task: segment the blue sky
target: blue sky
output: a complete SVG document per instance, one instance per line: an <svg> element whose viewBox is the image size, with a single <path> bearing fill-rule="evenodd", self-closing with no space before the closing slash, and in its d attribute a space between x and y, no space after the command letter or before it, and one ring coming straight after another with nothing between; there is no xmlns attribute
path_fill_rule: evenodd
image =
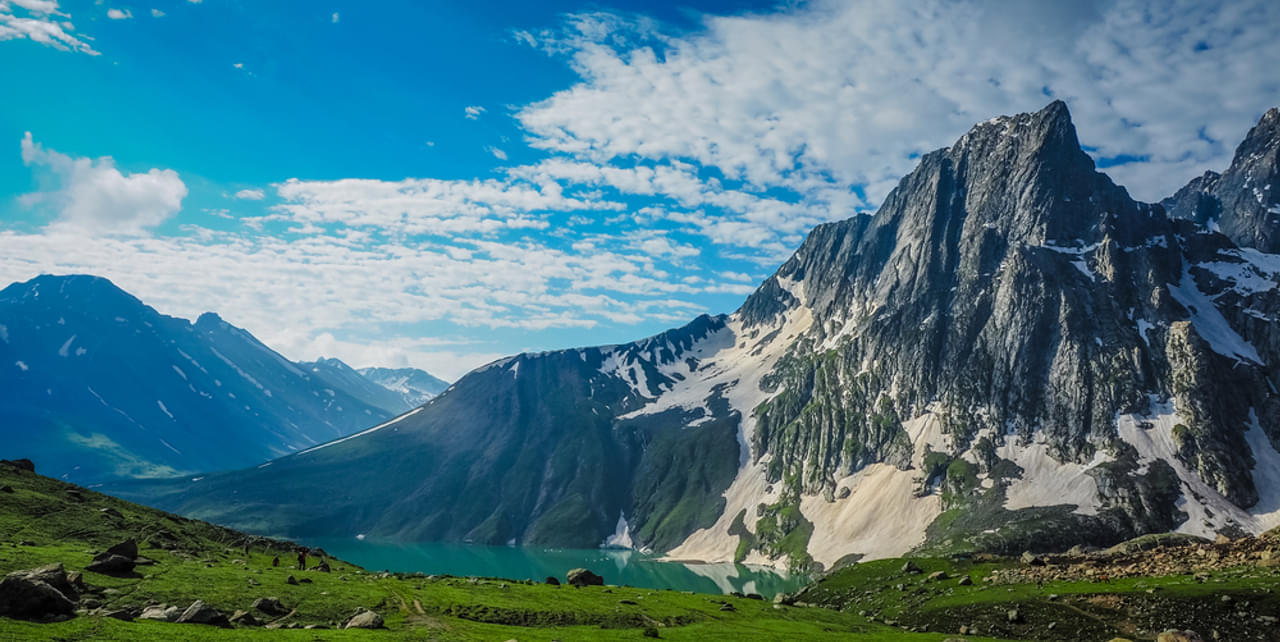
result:
<svg viewBox="0 0 1280 642"><path fill-rule="evenodd" d="M42 272L89 272L107 276L163 312L188 317L213 309L295 359L337 356L355 365L415 365L449 378L505 353L631 340L681 323L702 312L729 312L795 248L813 225L871 210L921 153L948 144L976 121L1066 98L1089 151L1140 199L1159 199L1205 169L1225 167L1235 144L1265 109L1280 102L1280 85L1268 62L1280 59L1280 18L1275 3L1083 2L806 2L802 3L486 2L379 3L0 0L0 143L0 281L24 280Z"/></svg>

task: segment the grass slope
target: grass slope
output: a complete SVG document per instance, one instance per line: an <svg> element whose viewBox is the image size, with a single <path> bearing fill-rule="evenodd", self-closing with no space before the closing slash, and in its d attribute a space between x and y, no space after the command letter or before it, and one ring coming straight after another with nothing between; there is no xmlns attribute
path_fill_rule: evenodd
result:
<svg viewBox="0 0 1280 642"><path fill-rule="evenodd" d="M566 640L641 640L647 627L655 628L664 640L761 640L828 639L937 641L947 637L940 634L911 634L851 613L821 608L786 607L744 598L617 587L556 587L494 579L375 574L335 559L330 573L290 570L292 545L260 539L245 556L240 533L81 489L58 481L0 464L0 486L11 486L13 493L0 493L0 574L59 561L70 571L82 571L95 553L130 536L138 539L142 555L158 563L137 568L137 577L119 578L85 572L84 581L98 591L85 594L108 608L138 607L155 602L185 607L197 598L225 613L248 609L257 597L275 597L294 612L285 622L333 627L342 623L358 608L374 609L386 619L386 631L298 630L251 628L220 629L199 625L141 621L127 622L85 615L48 625L0 617L0 639L115 640ZM312 580L298 585L285 584L289 575ZM273 555L281 556L281 568L271 566ZM726 601L737 610L720 611ZM115 509L119 518L101 509Z"/></svg>
<svg viewBox="0 0 1280 642"><path fill-rule="evenodd" d="M962 627L988 635L1025 640L1110 640L1116 637L1137 640L1154 640L1159 633L1170 629L1197 631L1205 640L1280 640L1280 567L1244 564L1179 575L1125 577L1103 580L1073 579L1039 582L1006 582L998 578L1028 569L1018 561L1006 558L985 557L978 561L955 558L912 558L920 572L905 572L902 558L861 563L831 573L795 596L803 603L861 614L874 621L889 621L900 627L959 632Z"/></svg>

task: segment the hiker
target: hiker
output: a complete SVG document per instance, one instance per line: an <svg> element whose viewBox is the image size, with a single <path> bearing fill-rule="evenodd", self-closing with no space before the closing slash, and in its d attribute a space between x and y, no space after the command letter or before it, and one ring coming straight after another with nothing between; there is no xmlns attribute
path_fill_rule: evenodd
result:
<svg viewBox="0 0 1280 642"><path fill-rule="evenodd" d="M249 540L246 539L243 546L244 556L248 556L250 552L250 548L251 544Z"/></svg>
<svg viewBox="0 0 1280 642"><path fill-rule="evenodd" d="M273 557L272 562L272 566L275 567L279 567L280 563L280 560L278 555Z"/></svg>
<svg viewBox="0 0 1280 642"><path fill-rule="evenodd" d="M306 550L301 548L298 552L297 561L299 570L306 570Z"/></svg>

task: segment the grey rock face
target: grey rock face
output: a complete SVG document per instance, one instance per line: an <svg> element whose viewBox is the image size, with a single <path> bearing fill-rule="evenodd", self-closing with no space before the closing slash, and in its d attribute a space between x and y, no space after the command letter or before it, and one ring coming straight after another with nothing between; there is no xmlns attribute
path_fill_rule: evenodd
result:
<svg viewBox="0 0 1280 642"><path fill-rule="evenodd" d="M1220 231L1241 247L1251 247L1267 253L1280 252L1280 172L1280 108L1274 108L1266 112L1237 149L1230 167L1223 173L1208 172L1192 181L1163 203L1172 217L1192 220Z"/></svg>
<svg viewBox="0 0 1280 642"><path fill-rule="evenodd" d="M802 281L816 329L798 343L769 381L780 394L759 408L755 457L771 456L770 482L795 474L811 494L872 461L906 467L910 449L900 423L937 402L950 411L946 429L963 450L985 429L998 437L1045 438L1057 459L1084 462L1099 449L1121 449L1115 427L1117 413L1146 413L1151 396L1176 397L1188 416L1196 444L1178 455L1223 495L1245 508L1256 501L1249 451L1241 437L1252 407L1268 413L1275 404L1261 356L1218 353L1202 337L1222 329L1190 321L1197 303L1224 296L1233 303L1224 314L1238 319L1231 329L1253 345L1274 345L1274 322L1252 321L1274 308L1274 291L1245 295L1202 265L1231 255L1230 247L1165 216L1161 207L1136 202L1095 168L1079 146L1065 106L1056 102L1040 112L992 120L974 128L952 147L929 154L897 187L874 216L820 226L771 280ZM761 318L768 294L776 287L767 283L742 308ZM1168 513L1147 527L1171 527ZM836 348L817 352L815 346L834 341Z"/></svg>

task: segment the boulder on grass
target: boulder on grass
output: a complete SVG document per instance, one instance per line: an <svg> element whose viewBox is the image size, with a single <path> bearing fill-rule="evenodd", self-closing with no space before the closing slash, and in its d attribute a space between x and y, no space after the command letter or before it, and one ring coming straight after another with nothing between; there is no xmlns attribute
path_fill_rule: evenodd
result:
<svg viewBox="0 0 1280 642"><path fill-rule="evenodd" d="M52 564L32 569L15 571L8 574L0 584L0 615L21 619L44 621L69 618L74 614L78 597L61 564Z"/></svg>
<svg viewBox="0 0 1280 642"><path fill-rule="evenodd" d="M254 601L251 606L252 608L268 615L275 616L284 615L290 611L276 598L270 596L265 598L259 598Z"/></svg>
<svg viewBox="0 0 1280 642"><path fill-rule="evenodd" d="M383 628L384 624L383 618L375 612L364 609L360 609L357 613L350 618L342 627L344 629L378 629Z"/></svg>
<svg viewBox="0 0 1280 642"><path fill-rule="evenodd" d="M584 586L603 586L604 582L603 578L587 569L583 568L576 568L569 571L566 576L568 584L579 587Z"/></svg>
<svg viewBox="0 0 1280 642"><path fill-rule="evenodd" d="M131 559L137 559L139 552L137 543L134 538L130 538L107 549L106 554L117 555Z"/></svg>
<svg viewBox="0 0 1280 642"><path fill-rule="evenodd" d="M545 584L554 586L558 586L562 584L557 578L552 576L548 576L545 580Z"/></svg>
<svg viewBox="0 0 1280 642"><path fill-rule="evenodd" d="M175 621L184 612L176 606L168 606L163 604L145 607L137 619L153 620L169 622Z"/></svg>
<svg viewBox="0 0 1280 642"><path fill-rule="evenodd" d="M136 564L134 559L119 555L108 553L102 553L95 557L93 561L89 565L85 567L87 571L114 576L126 576L132 574Z"/></svg>
<svg viewBox="0 0 1280 642"><path fill-rule="evenodd" d="M238 610L229 619L230 624L245 626L260 626L261 622L250 613L248 611Z"/></svg>
<svg viewBox="0 0 1280 642"><path fill-rule="evenodd" d="M202 600L196 600L174 621L179 623L202 624L224 628L229 628L230 624L226 616L220 612L208 606Z"/></svg>

